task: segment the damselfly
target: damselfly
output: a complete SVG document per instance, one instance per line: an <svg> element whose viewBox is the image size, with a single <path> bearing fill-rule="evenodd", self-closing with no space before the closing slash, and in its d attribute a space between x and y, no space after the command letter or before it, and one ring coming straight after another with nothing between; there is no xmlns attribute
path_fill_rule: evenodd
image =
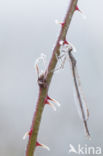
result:
<svg viewBox="0 0 103 156"><path fill-rule="evenodd" d="M82 118L86 133L89 138L90 136L90 134L88 128L87 121L89 117L89 113L85 99L83 95L83 91L82 91L80 79L78 73L77 66L77 62L74 56L73 55L73 47L72 45L68 43L69 44L62 44L60 48L60 53L61 53L59 57L59 59L63 58L63 62L62 60L63 64L60 66L63 67L64 65L64 63L68 55L69 59L69 60L71 67L72 75L73 79L74 91L74 95L75 103L77 103L77 107L79 108L79 113L81 118Z"/></svg>

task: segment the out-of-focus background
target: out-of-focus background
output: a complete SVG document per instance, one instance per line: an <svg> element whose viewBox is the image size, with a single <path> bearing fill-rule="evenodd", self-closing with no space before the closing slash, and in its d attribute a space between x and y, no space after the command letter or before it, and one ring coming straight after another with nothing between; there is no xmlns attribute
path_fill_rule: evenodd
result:
<svg viewBox="0 0 103 156"><path fill-rule="evenodd" d="M22 138L25 132L28 131L31 125L33 115L38 95L37 75L35 73L34 66L35 60L39 57L41 53L46 53L48 63L60 29L60 25L55 25L55 19L62 21L65 15L68 6L69 0L54 0L50 1L46 0L1 0L0 7L0 156L21 156L25 155L27 140L23 141ZM36 148L36 156L68 156L69 144L74 145L77 149L78 144L90 146L99 146L103 148L103 127L102 123L103 119L103 57L103 17L102 19L103 11L103 0L79 0L79 7L87 16L86 20L83 19L79 12L75 12L67 37L67 40L73 43L78 51L75 54L78 61L79 74L81 78L83 88L90 112L90 116L88 124L92 138L90 142L85 136L83 125L79 117L74 103L72 77L69 63L67 62L64 69L57 72L54 76L50 87L49 94L52 97L57 99L61 103L61 107L55 112L48 106L45 107L40 127L38 138L39 141L49 146L52 151L49 152L41 148Z"/></svg>

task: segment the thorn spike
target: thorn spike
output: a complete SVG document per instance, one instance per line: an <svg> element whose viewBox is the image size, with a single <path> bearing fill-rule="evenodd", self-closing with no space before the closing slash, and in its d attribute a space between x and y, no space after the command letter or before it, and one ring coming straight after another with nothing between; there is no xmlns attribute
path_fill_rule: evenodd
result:
<svg viewBox="0 0 103 156"><path fill-rule="evenodd" d="M81 12L78 6L76 6L75 11L77 11Z"/></svg>
<svg viewBox="0 0 103 156"><path fill-rule="evenodd" d="M63 22L61 22L56 19L55 22L57 24L59 24L63 27L65 23Z"/></svg>
<svg viewBox="0 0 103 156"><path fill-rule="evenodd" d="M87 18L85 14L80 10L78 6L76 6L75 11L79 11L81 14L84 20L85 19Z"/></svg>
<svg viewBox="0 0 103 156"><path fill-rule="evenodd" d="M58 107L60 107L60 103L56 100L52 98L51 99L48 95L47 97L49 101L50 100L54 102L56 104L57 104Z"/></svg>
<svg viewBox="0 0 103 156"><path fill-rule="evenodd" d="M36 146L40 146L42 145L38 142L36 142Z"/></svg>
<svg viewBox="0 0 103 156"><path fill-rule="evenodd" d="M23 137L23 139L24 141L27 137L28 135L30 137L32 133L32 128L31 130L25 133Z"/></svg>
<svg viewBox="0 0 103 156"><path fill-rule="evenodd" d="M54 111L56 111L56 107L54 106L55 105L49 102L50 107L51 106Z"/></svg>
<svg viewBox="0 0 103 156"><path fill-rule="evenodd" d="M32 128L29 132L29 136L33 135L32 134Z"/></svg>
<svg viewBox="0 0 103 156"><path fill-rule="evenodd" d="M24 140L28 137L26 136L29 136L29 132L26 132L23 137L22 139Z"/></svg>
<svg viewBox="0 0 103 156"><path fill-rule="evenodd" d="M50 151L50 148L47 146L43 144L41 144L41 146L49 151Z"/></svg>
<svg viewBox="0 0 103 156"><path fill-rule="evenodd" d="M63 44L69 44L65 39Z"/></svg>
<svg viewBox="0 0 103 156"><path fill-rule="evenodd" d="M36 146L40 146L48 150L49 152L50 150L51 149L47 146L38 142L36 142Z"/></svg>

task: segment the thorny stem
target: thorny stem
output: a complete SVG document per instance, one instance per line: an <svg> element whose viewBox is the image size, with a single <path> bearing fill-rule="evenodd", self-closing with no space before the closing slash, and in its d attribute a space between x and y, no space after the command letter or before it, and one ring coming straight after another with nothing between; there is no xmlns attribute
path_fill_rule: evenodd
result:
<svg viewBox="0 0 103 156"><path fill-rule="evenodd" d="M26 151L26 156L32 156L34 155L35 147L36 149L36 144L39 128L42 115L44 107L44 102L46 95L47 97L48 91L50 84L53 74L53 72L47 72L49 71L53 71L55 69L57 62L56 55L59 56L60 52L60 46L59 42L66 39L67 32L70 25L71 20L74 12L77 5L78 0L70 0L69 9L68 7L67 13L64 20L64 24L61 29L59 36L54 49L53 52L50 62L46 71L47 75L46 73L46 79L45 77L47 85L48 86L40 86L39 84L39 93L38 100L36 106L36 111L34 113L31 129L32 129L32 133L29 137L29 139Z"/></svg>

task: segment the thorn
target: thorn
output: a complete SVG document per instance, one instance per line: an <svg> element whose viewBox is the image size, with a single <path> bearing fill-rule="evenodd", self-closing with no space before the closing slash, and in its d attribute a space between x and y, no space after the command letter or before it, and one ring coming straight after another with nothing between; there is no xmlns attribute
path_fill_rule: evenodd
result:
<svg viewBox="0 0 103 156"><path fill-rule="evenodd" d="M59 107L60 107L60 103L56 100L52 98L51 99L48 95L45 99L44 103L47 104L48 104L52 107L55 112L56 110L56 108L53 103L49 102L49 100L53 102Z"/></svg>
<svg viewBox="0 0 103 156"><path fill-rule="evenodd" d="M32 133L32 128L31 130L25 133L22 139L25 140L27 137L28 135L30 137Z"/></svg>
<svg viewBox="0 0 103 156"><path fill-rule="evenodd" d="M47 146L38 142L36 142L36 146L40 146L48 150L49 152L50 150L51 149Z"/></svg>
<svg viewBox="0 0 103 156"><path fill-rule="evenodd" d="M50 148L49 147L43 144L41 144L38 142L36 142L36 146L40 146L48 150L49 152ZM25 140L28 135L30 137L32 133L32 128L30 131L25 133L23 137L23 140Z"/></svg>
<svg viewBox="0 0 103 156"><path fill-rule="evenodd" d="M69 44L65 39L63 44Z"/></svg>
<svg viewBox="0 0 103 156"><path fill-rule="evenodd" d="M79 11L81 14L84 20L85 19L88 17L78 8L80 7L76 6L75 11Z"/></svg>
<svg viewBox="0 0 103 156"><path fill-rule="evenodd" d="M55 23L58 24L59 24L63 27L65 23L63 22L59 22L56 18Z"/></svg>
<svg viewBox="0 0 103 156"><path fill-rule="evenodd" d="M48 95L47 97L49 101L50 100L54 102L56 104L57 104L58 107L60 107L60 103L56 100L52 98L51 99Z"/></svg>
<svg viewBox="0 0 103 156"><path fill-rule="evenodd" d="M29 132L29 136L33 135L32 134L32 127L31 130Z"/></svg>
<svg viewBox="0 0 103 156"><path fill-rule="evenodd" d="M62 28L65 24L66 23L60 23L62 26Z"/></svg>
<svg viewBox="0 0 103 156"><path fill-rule="evenodd" d="M36 142L36 146L40 146L42 145L38 142Z"/></svg>
<svg viewBox="0 0 103 156"><path fill-rule="evenodd" d="M48 95L45 99L44 103L50 105L55 112L56 110L56 106L55 108L54 104L51 103L47 100L49 100L48 97Z"/></svg>
<svg viewBox="0 0 103 156"><path fill-rule="evenodd" d="M56 107L54 106L55 105L49 102L48 103L52 108L55 112L56 111Z"/></svg>
<svg viewBox="0 0 103 156"><path fill-rule="evenodd" d="M59 43L62 47L62 45L66 45L71 46L68 48L72 48L75 53L76 51L76 49L74 45L70 42L69 42L66 40L63 41L62 39Z"/></svg>
<svg viewBox="0 0 103 156"><path fill-rule="evenodd" d="M28 137L26 136L29 136L29 132L26 132L23 137L22 139L24 140Z"/></svg>
<svg viewBox="0 0 103 156"><path fill-rule="evenodd" d="M81 12L78 6L76 6L75 11L77 11Z"/></svg>

